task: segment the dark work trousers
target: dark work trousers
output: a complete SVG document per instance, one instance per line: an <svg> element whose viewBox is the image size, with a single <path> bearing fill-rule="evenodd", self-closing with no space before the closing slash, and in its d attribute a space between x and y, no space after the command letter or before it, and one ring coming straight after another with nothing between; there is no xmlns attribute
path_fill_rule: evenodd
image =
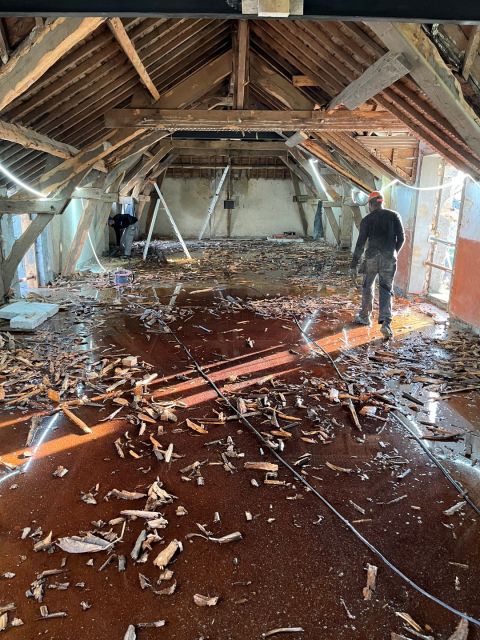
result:
<svg viewBox="0 0 480 640"><path fill-rule="evenodd" d="M324 238L323 219L322 220L323 204L321 200L318 203L314 221L313 238L315 240L322 239Z"/></svg>
<svg viewBox="0 0 480 640"><path fill-rule="evenodd" d="M121 245L121 238L124 230L125 229L114 225L114 230L116 238L116 243L117 247L120 247Z"/></svg>
<svg viewBox="0 0 480 640"><path fill-rule="evenodd" d="M364 263L364 277L362 295L362 304L360 314L362 318L370 318L373 308L375 285L377 277L379 281L379 323L390 322L392 318L392 308L393 284L397 263L396 258L390 254L383 254L379 253L374 257L366 259Z"/></svg>

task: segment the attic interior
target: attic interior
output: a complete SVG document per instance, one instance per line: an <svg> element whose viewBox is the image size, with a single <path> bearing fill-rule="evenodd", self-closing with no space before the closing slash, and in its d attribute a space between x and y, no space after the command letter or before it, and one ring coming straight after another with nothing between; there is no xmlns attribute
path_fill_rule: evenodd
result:
<svg viewBox="0 0 480 640"><path fill-rule="evenodd" d="M313 0L217 1L199 17L183 1L175 12L146 17L126 15L29 16L2 15L0 27L0 630L18 638L211 640L297 637L306 640L480 640L479 570L480 459L480 24L432 20L391 21L391 13L336 19L307 12ZM375 222L360 269L354 260L371 216L396 216L405 232L388 285L381 271L372 314L363 317ZM392 337L383 331L390 322L384 304L393 304Z"/></svg>

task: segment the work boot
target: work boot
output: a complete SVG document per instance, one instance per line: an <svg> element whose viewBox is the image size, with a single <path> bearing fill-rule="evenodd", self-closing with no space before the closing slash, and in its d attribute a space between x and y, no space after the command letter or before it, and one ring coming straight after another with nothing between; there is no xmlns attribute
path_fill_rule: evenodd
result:
<svg viewBox="0 0 480 640"><path fill-rule="evenodd" d="M394 334L392 329L391 326L391 322L389 321L384 321L381 328L381 332L385 339L386 340L393 338Z"/></svg>
<svg viewBox="0 0 480 640"><path fill-rule="evenodd" d="M354 323L357 324L365 326L371 327L372 325L370 318L362 316L360 313L357 313L354 318Z"/></svg>

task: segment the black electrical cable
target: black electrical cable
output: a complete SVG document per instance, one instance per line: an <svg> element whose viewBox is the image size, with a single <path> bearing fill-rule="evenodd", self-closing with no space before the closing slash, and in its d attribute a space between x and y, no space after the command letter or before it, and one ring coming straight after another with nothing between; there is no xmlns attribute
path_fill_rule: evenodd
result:
<svg viewBox="0 0 480 640"><path fill-rule="evenodd" d="M410 427L405 417L395 410L391 415L408 431L432 461L438 467L445 477L451 484L459 494L472 508L480 516L480 509L474 501L469 497L468 492L464 490L460 483L456 481L446 468L427 446ZM298 328L310 345L314 345L312 350L317 353L317 348L321 355L328 359L334 368L338 375L343 381L348 382L348 380L339 370L332 357L315 341L310 338L305 332L296 319L295 320Z"/></svg>
<svg viewBox="0 0 480 640"><path fill-rule="evenodd" d="M396 411L392 412L392 414L395 419L408 431L428 456L436 465L440 469L443 474L456 490L459 494L472 508L480 516L480 509L474 501L469 497L468 492L464 490L460 483L456 481L450 473L424 442L421 440L408 423L406 417Z"/></svg>
<svg viewBox="0 0 480 640"><path fill-rule="evenodd" d="M422 588L412 580L390 561L354 527L352 523L346 518L312 485L293 467L275 450L271 448L269 444L257 429L238 410L222 392L215 383L203 370L201 366L187 347L170 327L167 327L170 333L194 365L200 375L228 405L251 432L268 448L279 463L291 472L293 476L321 501L361 542L391 570L411 587L424 596L455 615L464 619L476 626L480 627L480 620L466 614L456 609Z"/></svg>

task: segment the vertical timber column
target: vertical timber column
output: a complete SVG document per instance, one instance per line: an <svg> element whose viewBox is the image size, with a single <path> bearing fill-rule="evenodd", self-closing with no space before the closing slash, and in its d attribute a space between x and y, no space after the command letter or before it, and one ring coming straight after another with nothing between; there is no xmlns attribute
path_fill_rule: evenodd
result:
<svg viewBox="0 0 480 640"><path fill-rule="evenodd" d="M353 225L353 215L352 211L350 207L343 205L342 210L340 224L340 248L345 249L350 248L352 243Z"/></svg>

